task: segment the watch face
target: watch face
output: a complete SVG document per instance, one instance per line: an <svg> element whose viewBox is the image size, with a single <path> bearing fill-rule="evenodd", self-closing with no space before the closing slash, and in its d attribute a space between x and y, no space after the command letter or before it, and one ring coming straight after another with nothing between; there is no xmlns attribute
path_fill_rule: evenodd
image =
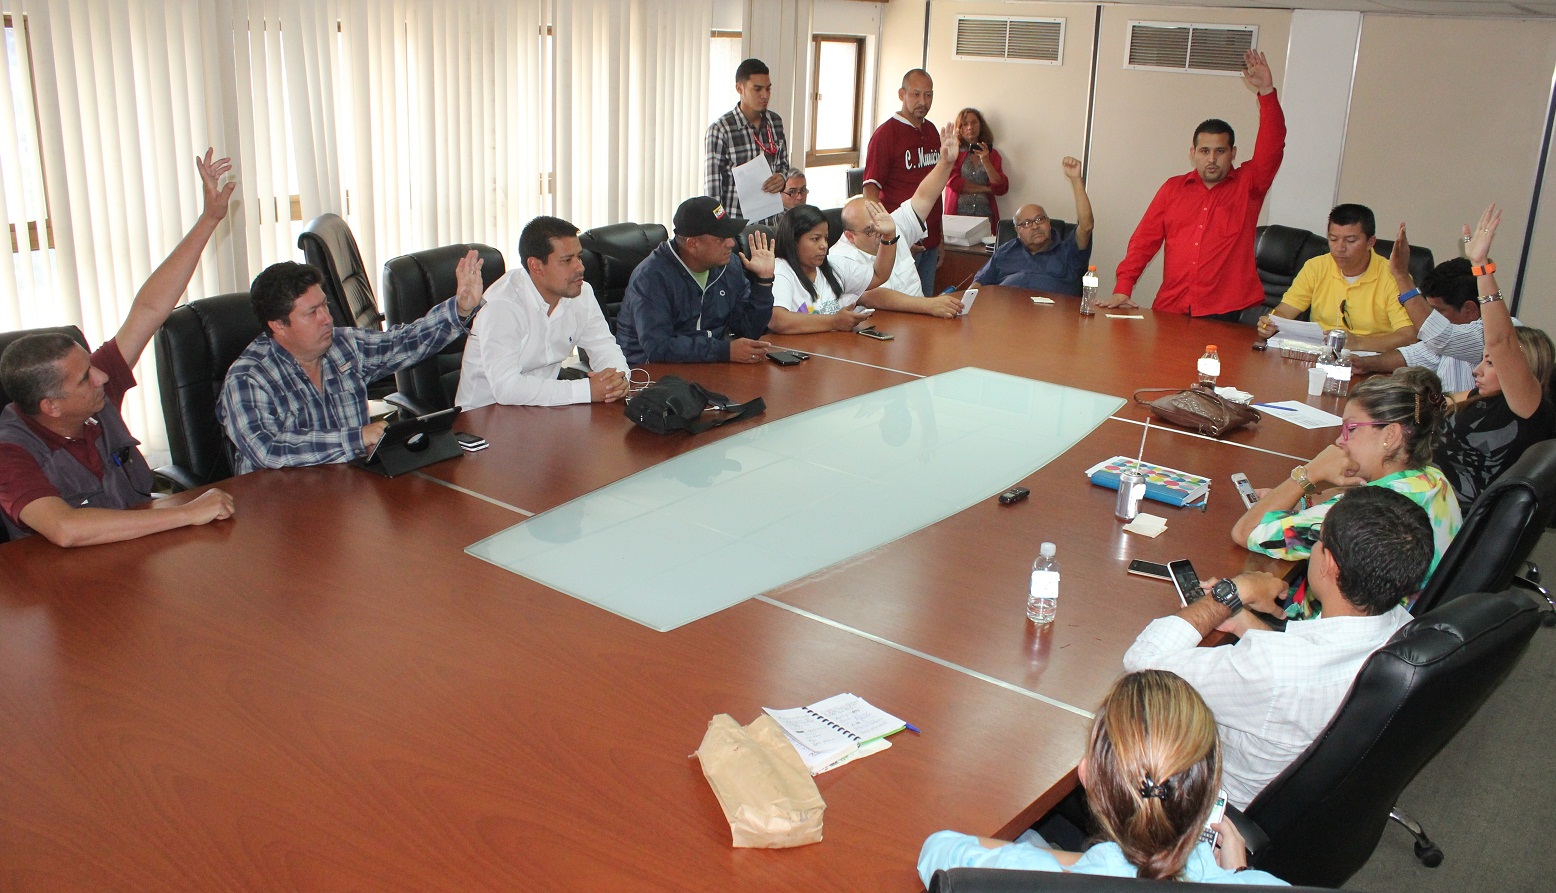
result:
<svg viewBox="0 0 1556 893"><path fill-rule="evenodd" d="M1213 588L1211 593L1215 600L1219 602L1225 603L1236 597L1237 592L1235 583L1228 579L1224 579L1217 582Z"/></svg>

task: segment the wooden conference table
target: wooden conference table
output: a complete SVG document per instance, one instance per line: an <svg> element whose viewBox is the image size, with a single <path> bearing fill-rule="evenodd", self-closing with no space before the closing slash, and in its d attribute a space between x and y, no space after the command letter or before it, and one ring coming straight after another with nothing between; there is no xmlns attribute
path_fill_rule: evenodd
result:
<svg viewBox="0 0 1556 893"><path fill-rule="evenodd" d="M389 481L344 466L262 472L222 482L239 504L233 521L66 553L34 537L0 549L0 890L485 890L537 885L556 890L914 890L918 845L939 828L1014 835L1071 789L1090 717L1138 630L1178 604L1170 585L1124 574L1128 560L1191 558L1205 577L1266 565L1227 538L1240 507L1226 476L1238 470L1267 486L1334 437L1271 419L1220 442L1166 429L1150 434L1147 459L1215 477L1208 511L1149 505L1170 527L1156 540L1123 533L1112 516L1113 492L1089 485L1080 472L1098 460L1137 449L1145 411L1131 405L1023 482L1033 497L1009 508L989 499L926 529L669 633L658 633L465 555L463 548L522 519L745 427L733 424L693 438L656 436L629 426L617 405L546 409L494 407L468 413L459 427L487 436L492 448ZM816 355L801 366L652 366L654 377L675 372L739 400L764 395L767 421L967 364L1128 397L1136 387L1187 385L1206 342L1220 345L1224 380L1268 400L1302 398L1306 378L1298 362L1251 351L1252 329L1141 311L1144 319L1079 318L1072 299L1038 307L1022 292L987 288L968 317L952 321L883 313L876 324L897 338L879 343L849 333L772 339ZM738 850L692 754L713 714L751 721L763 706L792 707L850 690L920 726L887 751L817 778L828 807L822 844L784 851ZM1040 540L1056 541L1065 575L1057 622L1039 632L1022 614L1028 571Z"/></svg>

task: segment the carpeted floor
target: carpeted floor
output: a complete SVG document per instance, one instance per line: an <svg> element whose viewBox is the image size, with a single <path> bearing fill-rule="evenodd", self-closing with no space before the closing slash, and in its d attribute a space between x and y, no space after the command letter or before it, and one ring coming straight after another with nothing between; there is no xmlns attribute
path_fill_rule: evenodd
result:
<svg viewBox="0 0 1556 893"><path fill-rule="evenodd" d="M1371 893L1433 893L1451 891L1556 891L1556 776L1556 628L1540 628L1519 665L1474 718L1421 773L1400 799L1399 807L1421 824L1446 857L1437 869L1427 869L1414 858L1411 835L1391 823L1371 860L1345 887ZM1556 584L1556 534L1547 534L1532 556L1544 572L1547 587Z"/></svg>

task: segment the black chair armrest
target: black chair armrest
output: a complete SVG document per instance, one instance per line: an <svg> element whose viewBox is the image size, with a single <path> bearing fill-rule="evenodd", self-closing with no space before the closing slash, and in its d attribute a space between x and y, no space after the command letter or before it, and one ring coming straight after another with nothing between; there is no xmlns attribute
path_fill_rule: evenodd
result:
<svg viewBox="0 0 1556 893"><path fill-rule="evenodd" d="M1249 858L1250 864L1254 861L1258 853L1269 844L1269 837L1254 821L1250 819L1239 810L1228 804L1224 814L1225 819L1230 820L1242 835Z"/></svg>
<svg viewBox="0 0 1556 893"><path fill-rule="evenodd" d="M170 465L157 468L153 470L154 477L160 479L173 492L181 492L199 487L205 483L189 470L177 465Z"/></svg>

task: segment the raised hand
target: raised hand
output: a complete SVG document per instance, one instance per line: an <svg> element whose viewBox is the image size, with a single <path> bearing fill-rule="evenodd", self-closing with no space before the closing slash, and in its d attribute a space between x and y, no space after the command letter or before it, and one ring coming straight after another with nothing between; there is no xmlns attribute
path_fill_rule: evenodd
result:
<svg viewBox="0 0 1556 893"><path fill-rule="evenodd" d="M749 237L749 254L741 254L741 260L745 269L762 279L770 279L774 275L775 257L771 243L767 235L760 230L754 230Z"/></svg>
<svg viewBox="0 0 1556 893"><path fill-rule="evenodd" d="M214 220L221 220L227 215L231 197L236 187L236 181L229 182L225 187L218 186L220 178L233 168L230 156L214 160L214 148L209 148L203 159L197 155L196 164L202 182L204 201L202 216Z"/></svg>
<svg viewBox="0 0 1556 893"><path fill-rule="evenodd" d="M1082 173L1082 166L1080 161L1073 157L1067 156L1062 159L1061 165L1066 178L1072 181L1077 181L1081 179Z"/></svg>
<svg viewBox="0 0 1556 893"><path fill-rule="evenodd" d="M896 223L880 202L866 202L865 209L876 234L883 239L893 239L897 233Z"/></svg>
<svg viewBox="0 0 1556 893"><path fill-rule="evenodd" d="M1269 93L1273 88L1273 76L1269 67L1264 53L1254 50L1247 50L1245 54L1245 68L1242 75L1245 82L1261 95Z"/></svg>
<svg viewBox="0 0 1556 893"><path fill-rule="evenodd" d="M456 296L461 315L467 316L479 306L484 292L484 285L481 273L484 263L476 249L472 249L456 264Z"/></svg>
<svg viewBox="0 0 1556 893"><path fill-rule="evenodd" d="M1389 260L1389 267L1402 293L1414 287L1413 277L1409 269L1410 247L1407 238L1405 222L1401 222Z"/></svg>
<svg viewBox="0 0 1556 893"><path fill-rule="evenodd" d="M1473 232L1469 226L1464 227L1464 238L1467 239L1465 250L1466 257L1476 266L1485 265L1489 256L1489 250L1500 222L1502 213L1493 202L1483 213Z"/></svg>
<svg viewBox="0 0 1556 893"><path fill-rule="evenodd" d="M941 139L940 158L950 163L954 163L960 152L960 141L957 133L957 129L954 123L947 123L941 129L940 133Z"/></svg>

